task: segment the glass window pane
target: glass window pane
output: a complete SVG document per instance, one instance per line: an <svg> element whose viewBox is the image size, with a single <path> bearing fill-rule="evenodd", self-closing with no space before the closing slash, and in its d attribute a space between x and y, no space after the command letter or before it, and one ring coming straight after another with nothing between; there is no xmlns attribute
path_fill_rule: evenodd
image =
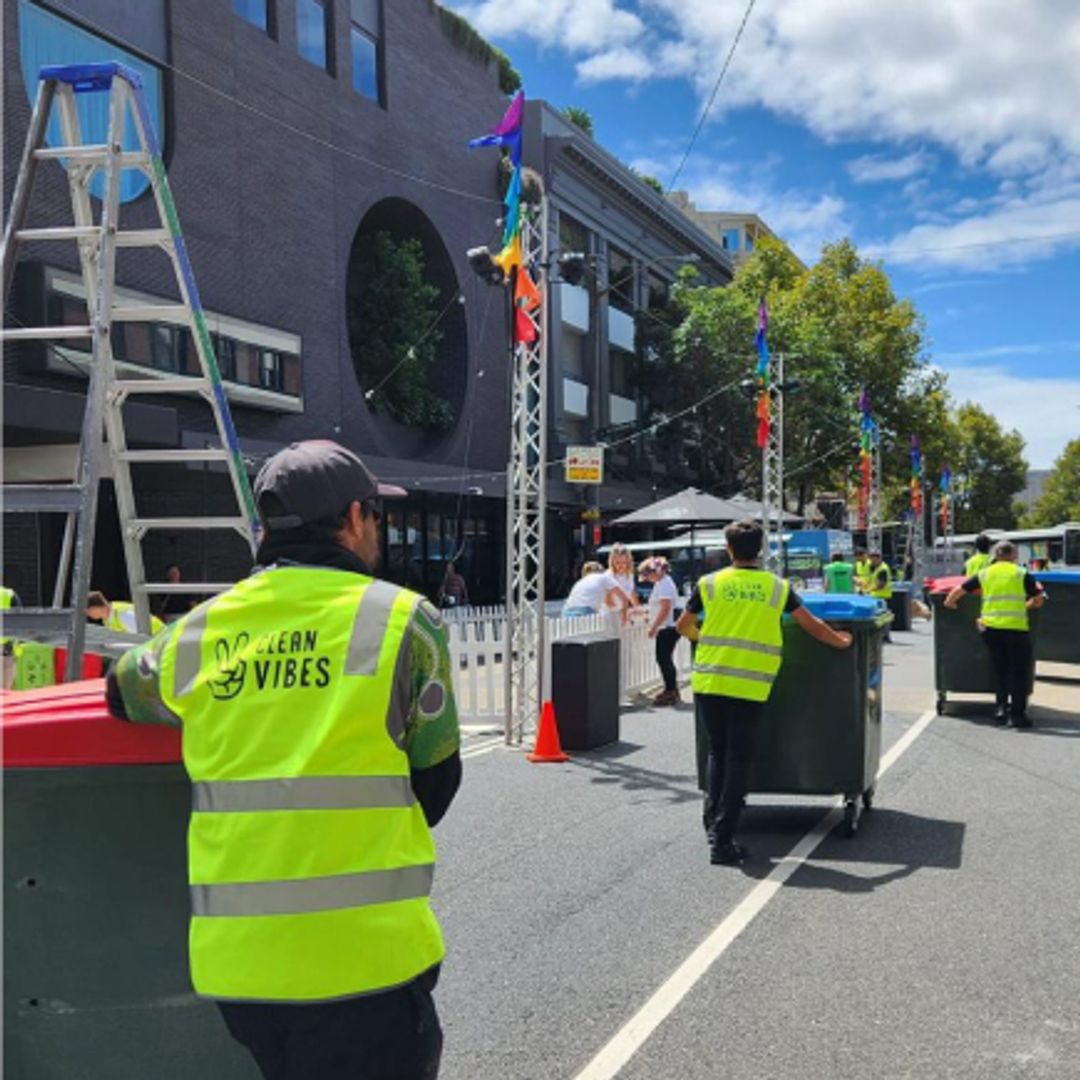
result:
<svg viewBox="0 0 1080 1080"><path fill-rule="evenodd" d="M356 92L374 101L379 101L377 56L378 52L376 42L354 26L351 30L352 86Z"/></svg>
<svg viewBox="0 0 1080 1080"><path fill-rule="evenodd" d="M265 31L268 27L267 12L267 0L233 0L233 7L234 13L258 28Z"/></svg>
<svg viewBox="0 0 1080 1080"><path fill-rule="evenodd" d="M282 368L282 388L285 393L297 397L301 396L302 390L300 357L286 354L281 356Z"/></svg>
<svg viewBox="0 0 1080 1080"><path fill-rule="evenodd" d="M559 234L560 248L562 252L577 252L584 253L588 252L589 237L588 230L583 224L566 214L559 212Z"/></svg>
<svg viewBox="0 0 1080 1080"><path fill-rule="evenodd" d="M171 326L155 324L151 327L152 333L152 362L154 367L163 370L172 371L176 369L174 350L174 332Z"/></svg>
<svg viewBox="0 0 1080 1080"><path fill-rule="evenodd" d="M350 0L351 22L366 30L372 37L380 37L379 0Z"/></svg>
<svg viewBox="0 0 1080 1080"><path fill-rule="evenodd" d="M235 341L226 337L216 337L215 345L217 360L222 380L236 381Z"/></svg>
<svg viewBox="0 0 1080 1080"><path fill-rule="evenodd" d="M296 17L298 51L301 56L317 66L327 69L326 15L323 5L317 0L297 0Z"/></svg>
<svg viewBox="0 0 1080 1080"><path fill-rule="evenodd" d="M124 358L131 363L147 366L151 365L151 328L149 324L132 322L124 325Z"/></svg>
<svg viewBox="0 0 1080 1080"><path fill-rule="evenodd" d="M609 302L617 309L629 313L634 312L634 269L632 261L628 255L612 246L609 250Z"/></svg>

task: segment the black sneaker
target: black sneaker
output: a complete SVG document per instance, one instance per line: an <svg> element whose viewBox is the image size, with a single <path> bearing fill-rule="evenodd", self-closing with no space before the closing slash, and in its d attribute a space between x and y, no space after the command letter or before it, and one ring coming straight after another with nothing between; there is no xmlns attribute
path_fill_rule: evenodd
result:
<svg viewBox="0 0 1080 1080"><path fill-rule="evenodd" d="M710 864L715 865L732 865L740 863L749 857L748 849L732 841L712 845L710 853Z"/></svg>
<svg viewBox="0 0 1080 1080"><path fill-rule="evenodd" d="M1009 723L1009 715L1007 707L1003 705L998 705L995 710L994 717L994 722L1000 726L1007 726Z"/></svg>
<svg viewBox="0 0 1080 1080"><path fill-rule="evenodd" d="M1034 727L1033 721L1025 714L1021 713L1013 716L1012 721L1013 726L1018 729L1030 729Z"/></svg>

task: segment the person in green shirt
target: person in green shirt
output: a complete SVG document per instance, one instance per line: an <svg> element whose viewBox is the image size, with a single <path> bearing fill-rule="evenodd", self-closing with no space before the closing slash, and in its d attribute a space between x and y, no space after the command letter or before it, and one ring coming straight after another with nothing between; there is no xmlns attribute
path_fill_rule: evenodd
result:
<svg viewBox="0 0 1080 1080"><path fill-rule="evenodd" d="M825 566L824 571L826 591L830 593L853 594L855 590L855 568L853 564L847 561L844 555L838 552L833 555L830 563Z"/></svg>
<svg viewBox="0 0 1080 1080"><path fill-rule="evenodd" d="M964 574L967 579L975 576L992 562L991 547L991 538L982 532L975 540L975 552L966 560Z"/></svg>

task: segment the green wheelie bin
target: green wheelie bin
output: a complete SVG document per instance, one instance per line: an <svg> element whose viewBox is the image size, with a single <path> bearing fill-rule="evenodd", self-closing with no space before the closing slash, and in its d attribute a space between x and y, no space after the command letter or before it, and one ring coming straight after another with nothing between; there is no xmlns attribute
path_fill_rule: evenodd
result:
<svg viewBox="0 0 1080 1080"><path fill-rule="evenodd" d="M845 833L854 837L862 810L871 808L881 752L882 686L882 642L892 617L882 600L858 595L805 593L800 595L808 610L837 629L851 631L854 640L850 649L837 650L816 641L785 615L783 627L783 662L758 729L748 788L751 794L843 795L845 804ZM708 739L697 717L697 758L699 787L705 791Z"/></svg>
<svg viewBox="0 0 1080 1080"><path fill-rule="evenodd" d="M196 997L189 982L187 951L189 908L186 866L186 834L192 791L180 759L180 733L165 726L136 726L107 716L102 680L3 694L4 916L4 1076L29 1080L192 1080L257 1080L258 1071L249 1055L229 1035L215 1005Z"/></svg>
<svg viewBox="0 0 1080 1080"><path fill-rule="evenodd" d="M996 685L989 652L983 641L976 622L981 611L981 599L978 593L965 594L955 610L944 608L944 601L952 589L965 581L963 577L936 578L928 592L933 614L934 670L937 714L945 713L949 694L974 694L995 696ZM1034 658L1038 650L1041 633L1041 611L1030 611L1029 618L1033 642L1030 689L1034 679Z"/></svg>
<svg viewBox="0 0 1080 1080"><path fill-rule="evenodd" d="M1035 659L1057 663L1080 664L1080 570L1048 570L1034 573L1035 578L1046 589L1047 601L1038 613L1039 630L1034 643Z"/></svg>

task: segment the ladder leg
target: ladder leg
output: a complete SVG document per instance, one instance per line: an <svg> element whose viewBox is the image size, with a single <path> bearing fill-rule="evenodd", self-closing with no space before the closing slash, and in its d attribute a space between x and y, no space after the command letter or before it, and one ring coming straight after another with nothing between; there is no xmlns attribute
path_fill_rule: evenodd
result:
<svg viewBox="0 0 1080 1080"><path fill-rule="evenodd" d="M66 517L64 534L53 595L52 607L61 609L64 605L64 599L70 570L76 530L75 515L68 513Z"/></svg>
<svg viewBox="0 0 1080 1080"><path fill-rule="evenodd" d="M88 187L95 170L93 166L84 165L80 166L71 161L67 168L75 226L94 226L93 211ZM70 85L63 85L58 88L57 101L63 144L67 146L77 146L83 144L82 129L75 102L74 93ZM94 242L79 241L78 245L83 282L86 290L88 316L92 314L96 307L97 272L96 263L98 245Z"/></svg>
<svg viewBox="0 0 1080 1080"><path fill-rule="evenodd" d="M41 80L39 86L27 134L22 161L12 198L0 253L0 286L4 298L9 297L16 261L16 231L24 225L29 206L34 177L38 164L33 150L43 145L54 94L54 84L49 80Z"/></svg>

